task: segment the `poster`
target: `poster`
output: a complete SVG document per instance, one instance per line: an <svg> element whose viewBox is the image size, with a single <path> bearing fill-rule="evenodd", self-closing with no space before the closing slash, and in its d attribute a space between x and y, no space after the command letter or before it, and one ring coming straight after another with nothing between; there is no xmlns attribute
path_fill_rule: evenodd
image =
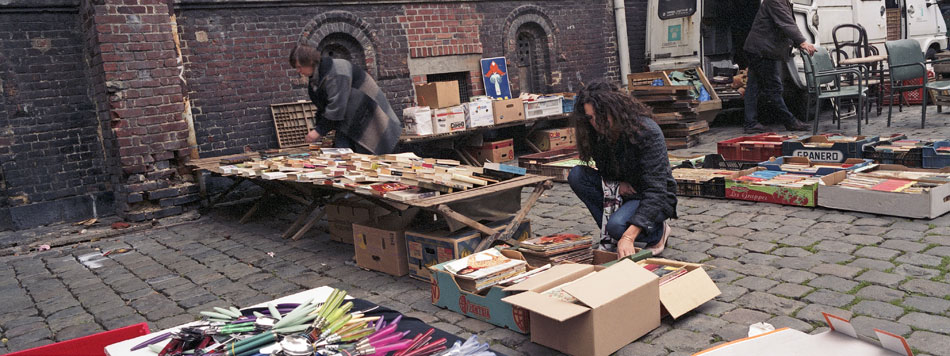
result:
<svg viewBox="0 0 950 356"><path fill-rule="evenodd" d="M481 59L481 69L482 77L485 89L486 95L494 99L507 99L511 97L510 86L506 60L504 57L496 57L494 58L487 58Z"/></svg>

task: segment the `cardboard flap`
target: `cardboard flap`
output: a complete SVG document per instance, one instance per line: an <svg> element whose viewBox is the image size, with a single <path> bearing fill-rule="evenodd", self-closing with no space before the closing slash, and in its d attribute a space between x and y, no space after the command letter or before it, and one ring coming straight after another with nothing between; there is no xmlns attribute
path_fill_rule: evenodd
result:
<svg viewBox="0 0 950 356"><path fill-rule="evenodd" d="M913 356L913 353L907 341L901 336L877 329L873 329L881 343L882 347L889 350L905 356Z"/></svg>
<svg viewBox="0 0 950 356"><path fill-rule="evenodd" d="M828 324L829 328L833 331L849 336L853 338L857 338L856 332L852 324L847 320L841 317L827 313L821 312Z"/></svg>
<svg viewBox="0 0 950 356"><path fill-rule="evenodd" d="M590 308L571 303L564 302L532 291L526 292L503 298L502 301L525 309L555 320L561 322L573 318L590 310Z"/></svg>
<svg viewBox="0 0 950 356"><path fill-rule="evenodd" d="M564 287L563 290L576 298L582 303L592 308L597 308L625 294L629 293L650 281L658 279L657 276L630 260L623 260L611 266Z"/></svg>
<svg viewBox="0 0 950 356"><path fill-rule="evenodd" d="M664 284L659 290L660 302L674 319L679 317L721 294L720 290L703 269L697 268L677 278L669 283Z"/></svg>
<svg viewBox="0 0 950 356"><path fill-rule="evenodd" d="M548 270L540 273L523 282L505 288L504 291L509 292L520 292L538 289L566 276L577 275L589 273L594 270L593 266L578 264L565 264L554 266Z"/></svg>

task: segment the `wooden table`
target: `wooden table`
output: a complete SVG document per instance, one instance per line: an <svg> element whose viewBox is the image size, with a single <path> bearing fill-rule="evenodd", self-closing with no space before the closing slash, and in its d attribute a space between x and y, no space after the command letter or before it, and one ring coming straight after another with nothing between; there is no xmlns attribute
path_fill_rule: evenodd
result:
<svg viewBox="0 0 950 356"><path fill-rule="evenodd" d="M238 186L247 181L262 187L266 191L245 214L240 220L242 224L247 222L269 196L276 195L283 196L308 207L285 232L282 237L297 240L312 228L325 214L326 205L342 198L347 193L355 194L389 211L403 211L414 207L440 214L476 230L485 235L476 251L480 251L489 247L492 242L499 240L517 244L510 240L515 231L544 191L552 186L552 178L530 174L514 178L497 183L423 199L407 201L400 201L352 190L326 185L286 180L268 180L257 177L247 177L223 174L219 168L221 160L244 155L259 159L260 154L246 154L191 160L185 164L194 169L199 178L200 192L202 203L209 202L205 209L210 209ZM483 197L488 195L525 187L534 186L532 194L508 225L504 229L496 230L451 209L448 204L463 202ZM234 183L213 199L207 195L205 172L234 179ZM284 152L306 152L299 149Z"/></svg>

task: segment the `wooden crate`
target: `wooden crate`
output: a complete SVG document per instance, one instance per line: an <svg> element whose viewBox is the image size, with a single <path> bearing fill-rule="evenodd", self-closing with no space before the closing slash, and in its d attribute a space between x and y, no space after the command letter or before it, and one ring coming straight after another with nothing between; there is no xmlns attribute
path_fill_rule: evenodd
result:
<svg viewBox="0 0 950 356"><path fill-rule="evenodd" d="M316 114L316 108L310 101L300 101L293 103L271 104L272 115L277 135L279 147L282 148L295 147L307 145L305 138L308 132L313 129L313 118Z"/></svg>
<svg viewBox="0 0 950 356"><path fill-rule="evenodd" d="M632 88L636 86L651 86L655 80L659 79L663 81L663 85L667 86L671 85L670 79L665 72L657 71L653 72L632 73L628 75L628 86Z"/></svg>

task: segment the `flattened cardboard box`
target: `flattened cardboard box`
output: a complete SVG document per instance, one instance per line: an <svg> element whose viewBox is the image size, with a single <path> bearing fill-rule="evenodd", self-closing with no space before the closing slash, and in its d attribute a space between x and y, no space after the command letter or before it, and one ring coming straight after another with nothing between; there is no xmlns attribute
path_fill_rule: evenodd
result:
<svg viewBox="0 0 950 356"><path fill-rule="evenodd" d="M815 335L811 335L797 330L785 328L719 345L697 353L692 356L758 356L762 355L777 356L797 356L801 355L818 356L914 356L911 347L903 337L883 330L874 329L880 342L880 346L859 339L855 330L849 321L833 315L823 313L830 330Z"/></svg>
<svg viewBox="0 0 950 356"><path fill-rule="evenodd" d="M822 177L818 189L818 205L837 209L913 218L936 218L950 211L950 183L942 184L923 193L917 194L878 191L866 189L852 189L837 185L846 178L847 172L841 171ZM890 165L884 164L873 167L867 171L876 169L889 170L935 172L950 172L950 169L934 170L911 168L900 165Z"/></svg>
<svg viewBox="0 0 950 356"><path fill-rule="evenodd" d="M468 292L460 288L452 275L444 270L445 262L430 268L433 285L431 289L432 303L437 306L448 309L460 314L477 319L524 334L529 332L529 312L523 308L515 307L500 300L509 296L514 292L505 292L501 286L490 287L484 295ZM514 250L502 250L501 254L513 259L524 260L523 254ZM529 265L528 270L534 269Z"/></svg>
<svg viewBox="0 0 950 356"><path fill-rule="evenodd" d="M660 325L660 314L658 277L632 261L625 260L608 267L574 264L558 265L521 283L504 289L509 292L523 292L501 300L530 311L531 341L572 355L583 356L606 356L623 347ZM576 282L563 287L563 291L578 299L580 303L569 303L539 293L571 281Z"/></svg>

